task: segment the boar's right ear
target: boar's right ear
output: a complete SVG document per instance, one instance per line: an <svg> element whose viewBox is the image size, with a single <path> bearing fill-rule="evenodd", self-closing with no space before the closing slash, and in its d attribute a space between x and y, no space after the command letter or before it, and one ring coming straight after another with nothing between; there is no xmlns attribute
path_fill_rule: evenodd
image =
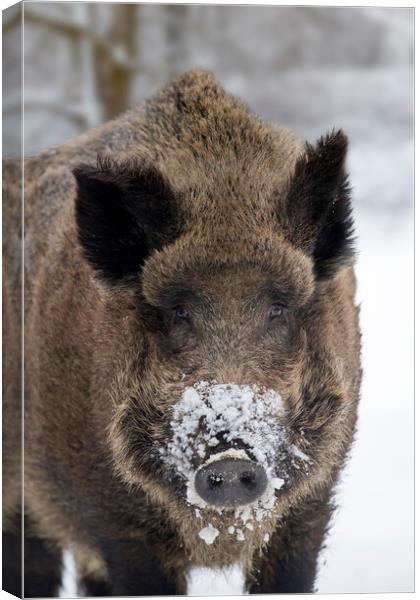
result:
<svg viewBox="0 0 420 600"><path fill-rule="evenodd" d="M307 143L305 153L298 159L285 202L278 214L284 233L291 243L313 257L315 274L318 279L330 278L341 266L352 264L354 256L354 235L349 183L344 168L348 142L343 132L339 130L321 138L314 147Z"/></svg>
<svg viewBox="0 0 420 600"><path fill-rule="evenodd" d="M174 195L168 183L156 169L133 161L121 164L99 158L97 167L82 165L73 170L78 186L76 203L76 218L79 240L88 261L101 278L111 284L127 283L136 279L147 256L155 249L159 249L176 238L177 232Z"/></svg>

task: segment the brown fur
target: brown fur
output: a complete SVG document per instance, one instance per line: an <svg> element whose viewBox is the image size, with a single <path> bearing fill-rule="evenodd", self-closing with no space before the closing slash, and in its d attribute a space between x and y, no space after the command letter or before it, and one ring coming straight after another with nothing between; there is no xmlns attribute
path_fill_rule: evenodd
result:
<svg viewBox="0 0 420 600"><path fill-rule="evenodd" d="M321 150L307 150L290 131L268 126L252 116L243 104L225 93L209 73L194 70L175 80L145 105L61 147L27 160L25 166L25 377L25 511L37 536L59 549L74 548L81 579L103 579L112 594L185 593L185 570L191 565L221 566L239 561L245 565L252 592L312 591L317 557L330 515L329 496L353 437L360 381L358 310L354 306L355 280L351 265L329 261L325 277L317 277L312 255L316 226L313 221L296 237L301 207L290 197L301 198L307 181L322 163ZM183 389L199 379L258 384L275 389L287 400L291 432L305 431L305 450L313 462L279 498L272 520L239 543L226 534L224 516L213 517L222 533L211 547L197 541L201 523L180 493L169 485L153 454L153 443L167 444L170 407L179 399ZM81 191L91 172L81 165L90 165L94 173L98 154L110 157L101 164L96 177L102 186L112 172L131 193L137 193L136 181L149 186L152 165L163 189L171 189L171 228L156 233L153 225L143 232L154 249L131 278L109 281L82 247L75 210L77 184L72 172L75 167ZM197 337L166 327L167 335L154 325L165 291L181 282L200 288L212 300L213 313L196 318ZM261 340L255 321L245 317L240 308L268 278L289 291L294 303L275 341L270 337ZM17 403L16 371L6 369L6 428L15 433L19 420L11 407ZM18 478L8 475L3 488L8 517L19 511ZM6 247L6 276L18 247L17 239ZM10 274L5 288L6 312L8 294L19 294L17 281ZM6 186L18 181L18 171L5 166ZM12 442L6 441L5 461L15 456ZM20 351L8 341L11 364ZM18 204L6 187L6 203ZM268 546L262 541L266 531L273 535ZM335 191L337 182L330 178L326 185Z"/></svg>

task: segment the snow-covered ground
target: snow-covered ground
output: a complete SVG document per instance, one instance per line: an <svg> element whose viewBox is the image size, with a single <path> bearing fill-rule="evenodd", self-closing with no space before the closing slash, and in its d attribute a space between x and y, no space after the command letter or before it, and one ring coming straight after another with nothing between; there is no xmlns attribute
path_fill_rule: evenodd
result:
<svg viewBox="0 0 420 600"><path fill-rule="evenodd" d="M413 242L412 217L409 211L382 213L374 211L357 213L360 255L357 268L363 337L363 365L364 371L357 438L337 496L339 506L325 551L320 559L317 586L319 592L406 592L414 590L414 420L413 353L414 326L413 317Z"/></svg>
<svg viewBox="0 0 420 600"><path fill-rule="evenodd" d="M363 364L364 372L357 438L349 461L336 496L336 501L339 506L324 550L320 558L317 592L408 592L414 590L414 434L413 349L413 235L411 214L408 210L379 212L358 210L356 214L357 229L359 237L358 278L358 298L361 305L361 320L363 335ZM72 559L68 557L62 596L75 596L75 590Z"/></svg>

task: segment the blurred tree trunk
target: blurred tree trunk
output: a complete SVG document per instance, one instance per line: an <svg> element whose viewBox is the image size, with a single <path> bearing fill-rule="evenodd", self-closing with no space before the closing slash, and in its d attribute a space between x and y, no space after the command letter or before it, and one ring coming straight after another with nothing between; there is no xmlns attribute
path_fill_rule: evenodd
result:
<svg viewBox="0 0 420 600"><path fill-rule="evenodd" d="M135 70L137 63L137 46L136 39L139 26L139 11L140 7L136 4L115 4L110 6L112 11L109 28L103 43L96 45L94 55L97 91L97 95L103 111L103 118L107 120L113 118L130 106Z"/></svg>
<svg viewBox="0 0 420 600"><path fill-rule="evenodd" d="M78 40L73 39L72 47L75 54L75 65L77 65L81 80L81 97L82 113L86 121L86 127L93 127L102 121L102 108L98 100L95 82L95 67L93 58L95 43L94 37L91 26L92 22L88 4L82 2L74 4L73 11L81 29L84 33L78 35Z"/></svg>

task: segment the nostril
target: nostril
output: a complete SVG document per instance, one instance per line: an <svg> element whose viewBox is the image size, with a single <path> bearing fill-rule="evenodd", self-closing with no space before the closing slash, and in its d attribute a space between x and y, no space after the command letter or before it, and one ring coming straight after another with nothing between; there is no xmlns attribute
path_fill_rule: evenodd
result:
<svg viewBox="0 0 420 600"><path fill-rule="evenodd" d="M212 473L207 477L208 484L210 488L217 488L222 486L224 481L223 475L219 474Z"/></svg>
<svg viewBox="0 0 420 600"><path fill-rule="evenodd" d="M250 472L244 472L240 475L239 479L242 485L251 488L255 487L256 483L256 476L254 473Z"/></svg>

